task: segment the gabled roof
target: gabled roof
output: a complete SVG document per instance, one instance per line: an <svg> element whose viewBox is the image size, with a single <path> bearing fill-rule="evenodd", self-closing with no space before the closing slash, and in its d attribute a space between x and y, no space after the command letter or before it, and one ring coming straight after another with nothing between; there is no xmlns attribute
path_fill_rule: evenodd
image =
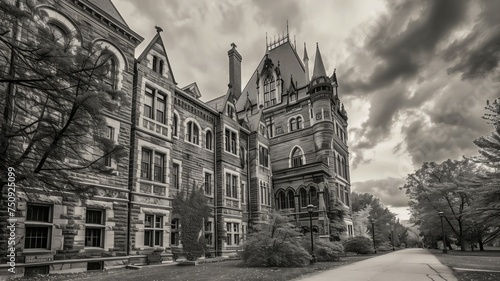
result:
<svg viewBox="0 0 500 281"><path fill-rule="evenodd" d="M305 68L300 58L290 43L291 42L286 42L281 45L267 52L267 57L272 60L273 64L277 66L279 62L279 66L283 80L283 88L285 92L290 86L290 77L292 76L299 86L302 86L306 84L305 75ZM249 92L248 98L254 106L257 102L257 92L256 88L258 79L259 72L263 69L264 64L266 60L266 56L265 54L244 88L242 92L243 93ZM236 105L237 112L244 109L247 102L247 98L245 95L241 95Z"/></svg>
<svg viewBox="0 0 500 281"><path fill-rule="evenodd" d="M161 30L162 29L157 27L156 26L157 30L160 30L150 42L146 48L143 51L137 60L138 60L140 64L146 57L147 55L156 43L160 44L162 48L166 59L168 70L174 84L178 84L177 83L174 76L164 44L162 38L160 34Z"/></svg>
<svg viewBox="0 0 500 281"><path fill-rule="evenodd" d="M228 95L230 90L228 88L228 93L225 94L207 102L205 103L209 106L214 109L218 112L224 112L224 110Z"/></svg>
<svg viewBox="0 0 500 281"><path fill-rule="evenodd" d="M257 112L257 113L252 115L248 117L248 121L247 126L248 126L250 131L253 132L257 132L259 131L259 127L261 122L265 124L265 122L263 114L263 110L262 109Z"/></svg>
<svg viewBox="0 0 500 281"><path fill-rule="evenodd" d="M182 88L181 89L187 92L192 94L193 96L194 97L198 99L202 96L198 86L196 82L194 82Z"/></svg>
<svg viewBox="0 0 500 281"><path fill-rule="evenodd" d="M114 4L109 0L85 0L90 3L101 10L101 11L105 13L111 17L116 21L128 27L128 26L123 18L116 8Z"/></svg>

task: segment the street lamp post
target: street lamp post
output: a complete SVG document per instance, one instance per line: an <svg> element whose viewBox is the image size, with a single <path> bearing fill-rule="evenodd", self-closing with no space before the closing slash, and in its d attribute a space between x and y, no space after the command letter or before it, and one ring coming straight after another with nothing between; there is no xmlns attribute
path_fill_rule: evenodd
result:
<svg viewBox="0 0 500 281"><path fill-rule="evenodd" d="M370 219L370 220L372 228L372 237L373 241L374 253L377 254L377 252L375 242L375 231L374 224L375 222L373 218Z"/></svg>
<svg viewBox="0 0 500 281"><path fill-rule="evenodd" d="M394 242L394 228L391 227L391 240L392 250L395 251Z"/></svg>
<svg viewBox="0 0 500 281"><path fill-rule="evenodd" d="M440 217L442 230L443 242L443 253L447 253L446 244L446 238L444 229L443 218L444 216L444 212L441 211L438 213Z"/></svg>
<svg viewBox="0 0 500 281"><path fill-rule="evenodd" d="M310 228L311 244L311 248L312 258L311 263L315 263L316 262L316 258L314 252L314 246L313 235L312 220L312 216L315 206L311 204L310 204L306 207L309 214L310 220Z"/></svg>

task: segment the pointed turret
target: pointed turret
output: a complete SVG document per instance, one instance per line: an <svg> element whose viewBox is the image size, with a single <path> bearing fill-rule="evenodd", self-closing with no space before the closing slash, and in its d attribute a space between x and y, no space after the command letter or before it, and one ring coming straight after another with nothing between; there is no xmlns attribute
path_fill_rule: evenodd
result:
<svg viewBox="0 0 500 281"><path fill-rule="evenodd" d="M319 48L318 43L317 44L314 67L313 71L313 75L311 79L312 80L313 80L318 77L327 77L324 65Z"/></svg>
<svg viewBox="0 0 500 281"><path fill-rule="evenodd" d="M309 63L308 65L309 60L306 48L306 44L304 41L304 55L303 59L305 68L305 73L306 83L308 84L310 83L309 76Z"/></svg>

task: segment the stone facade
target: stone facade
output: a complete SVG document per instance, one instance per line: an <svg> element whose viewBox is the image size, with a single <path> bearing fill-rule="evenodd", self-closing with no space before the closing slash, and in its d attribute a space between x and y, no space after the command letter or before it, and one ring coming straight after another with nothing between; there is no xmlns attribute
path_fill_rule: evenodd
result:
<svg viewBox="0 0 500 281"><path fill-rule="evenodd" d="M230 85L226 94L205 103L200 100L201 94L195 82L182 88L177 86L159 28L156 35L138 58L134 58L134 50L143 39L128 27L110 1L78 1L64 1L56 10L50 1L40 1L40 9L46 9L50 19L78 34L82 44L99 44L115 55L117 66L116 88L123 91L131 102L123 105L115 112L106 112L106 123L114 130L113 141L130 148L124 161L111 161L110 170L102 174L79 172L72 173L73 179L94 189L96 194L89 199L82 199L73 194L63 196L42 192L38 187L27 187L27 194L19 193L19 215L17 235L24 238L28 226L31 234L40 231L44 243L27 246L27 239L19 240L16 276L40 272L63 273L108 268L130 264L146 264L147 254L160 253L165 261L172 260L176 253L182 252L182 242L179 237L183 222L172 211L172 198L181 190L203 189L212 210L203 230L208 245L207 256L232 255L239 249L253 223L259 223L261 216L272 209L284 210L293 217L298 227L306 229L309 216L305 208L309 203L316 206L313 231L323 235L330 235L327 213L338 202L349 208L350 187L347 139L347 116L339 100L335 74L331 77L326 76L320 54L317 49L314 75L309 79L306 53L303 64L287 36L268 46L268 51L241 94L241 56L233 43L228 53ZM353 225L348 216L345 224ZM39 194L34 201L30 194Z"/></svg>

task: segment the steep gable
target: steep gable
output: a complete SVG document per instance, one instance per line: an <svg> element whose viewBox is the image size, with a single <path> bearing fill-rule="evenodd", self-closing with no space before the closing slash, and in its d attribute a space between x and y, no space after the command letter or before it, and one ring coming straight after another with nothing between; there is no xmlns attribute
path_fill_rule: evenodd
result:
<svg viewBox="0 0 500 281"><path fill-rule="evenodd" d="M290 86L291 81L290 77L293 77L293 81L296 82L299 87L306 85L305 72L305 68L300 58L293 47L290 42L286 42L275 48L270 50L262 59L243 90L242 93L246 93L248 92L248 100L255 106L257 102L257 83L259 82L261 71L264 67L266 62L266 55L267 55L268 60L269 58L276 67L279 62L279 68L281 72L281 76L283 79L283 89L285 93ZM243 94L240 97L237 103L237 110L239 111L244 110L247 103L247 97Z"/></svg>
<svg viewBox="0 0 500 281"><path fill-rule="evenodd" d="M147 63L148 68L153 68L153 61L155 55L161 59L164 59L163 68L163 76L171 80L175 84L177 84L171 67L163 40L160 33L163 30L159 27L155 27L158 32L141 54L137 60L140 64Z"/></svg>

